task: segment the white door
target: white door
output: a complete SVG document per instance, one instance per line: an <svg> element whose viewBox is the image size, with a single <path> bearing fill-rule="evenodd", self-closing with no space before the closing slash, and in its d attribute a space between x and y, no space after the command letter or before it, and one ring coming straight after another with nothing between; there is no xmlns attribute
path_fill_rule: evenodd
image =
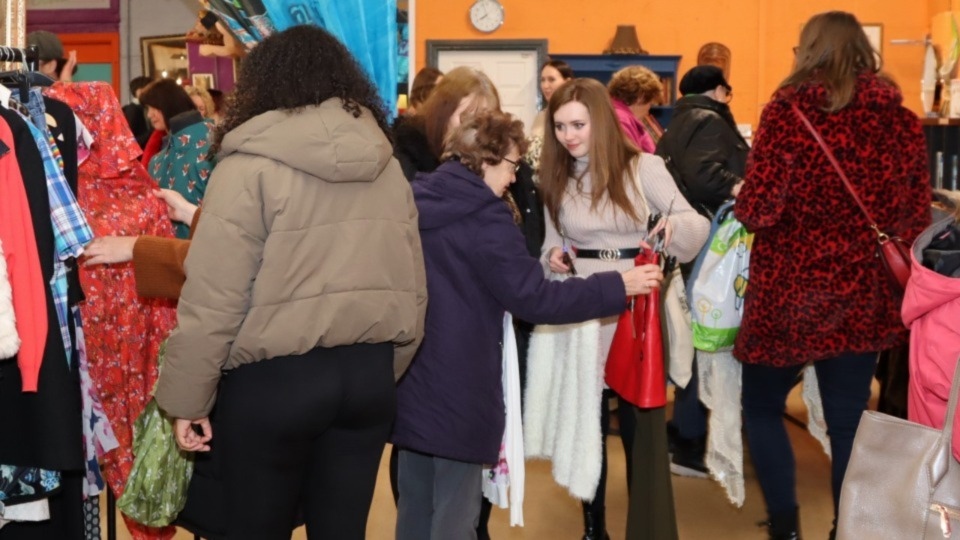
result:
<svg viewBox="0 0 960 540"><path fill-rule="evenodd" d="M460 66L468 66L482 71L488 75L495 85L500 96L502 109L518 117L528 129L537 114L539 71L536 51L514 51L440 50L438 56L437 68L444 72Z"/></svg>

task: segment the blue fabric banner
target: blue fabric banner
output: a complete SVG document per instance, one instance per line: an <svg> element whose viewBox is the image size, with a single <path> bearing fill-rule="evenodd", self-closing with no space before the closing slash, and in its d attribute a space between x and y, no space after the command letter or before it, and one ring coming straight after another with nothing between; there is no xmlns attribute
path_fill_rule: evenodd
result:
<svg viewBox="0 0 960 540"><path fill-rule="evenodd" d="M354 56L376 86L388 112L392 116L396 111L397 89L397 12L396 0L262 0L262 4L277 31L301 24L315 25L325 29L338 38Z"/></svg>

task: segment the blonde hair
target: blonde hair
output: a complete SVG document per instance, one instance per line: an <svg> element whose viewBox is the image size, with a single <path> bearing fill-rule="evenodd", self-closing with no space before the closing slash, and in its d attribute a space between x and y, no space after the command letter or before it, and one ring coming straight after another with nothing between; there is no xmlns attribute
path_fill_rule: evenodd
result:
<svg viewBox="0 0 960 540"><path fill-rule="evenodd" d="M196 96L200 98L204 105L205 111L204 117L207 118L213 117L216 112L215 102L209 92L204 88L196 86L185 86L184 88L188 96L192 97Z"/></svg>
<svg viewBox="0 0 960 540"><path fill-rule="evenodd" d="M853 98L858 75L864 72L879 73L880 67L877 54L873 49L859 22L853 14L840 11L831 11L815 15L806 23L801 32L793 72L779 85L778 92L790 88L796 88L806 83L814 81L823 85L827 92L827 101L822 108L827 112L835 112L847 106ZM888 78L887 83L893 84Z"/></svg>
<svg viewBox="0 0 960 540"><path fill-rule="evenodd" d="M643 66L628 66L614 73L607 87L609 92L612 97L628 105L632 105L638 102L643 103L652 103L656 104L662 94L663 86L658 76L649 69Z"/></svg>
<svg viewBox="0 0 960 540"><path fill-rule="evenodd" d="M474 94L478 104L482 100L491 109L500 110L500 98L495 86L488 76L481 71L469 67L463 66L454 69L444 75L422 106L417 109L416 116L421 119L428 145L435 156L441 156L450 118L464 98Z"/></svg>
<svg viewBox="0 0 960 540"><path fill-rule="evenodd" d="M559 211L567 185L574 172L575 160L556 135L554 116L558 109L570 102L580 102L587 110L590 117L589 170L591 177L591 209L595 210L606 195L616 208L618 208L635 221L641 220L627 193L626 178L632 162L639 156L639 150L626 141L605 87L594 79L578 78L569 81L556 90L549 103L539 174L541 191L544 203L555 225L559 228Z"/></svg>

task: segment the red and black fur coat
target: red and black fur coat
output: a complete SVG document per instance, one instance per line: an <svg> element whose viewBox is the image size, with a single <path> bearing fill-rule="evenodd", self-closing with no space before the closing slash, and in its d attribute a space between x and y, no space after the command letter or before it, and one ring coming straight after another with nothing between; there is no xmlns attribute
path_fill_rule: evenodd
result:
<svg viewBox="0 0 960 540"><path fill-rule="evenodd" d="M823 112L827 92L820 83L809 83L778 95L764 109L748 164L745 181L735 206L735 216L755 234L743 318L734 353L742 362L775 366L788 366L832 357L844 352L867 352L888 349L905 341L906 330L899 316L900 296L891 286L875 254L876 236L816 141L793 113L789 100L795 100L832 149L857 192L882 229L911 241L929 224L931 192L924 135L916 115L902 106L902 95L893 83L872 74L860 74L851 104L834 113Z"/></svg>

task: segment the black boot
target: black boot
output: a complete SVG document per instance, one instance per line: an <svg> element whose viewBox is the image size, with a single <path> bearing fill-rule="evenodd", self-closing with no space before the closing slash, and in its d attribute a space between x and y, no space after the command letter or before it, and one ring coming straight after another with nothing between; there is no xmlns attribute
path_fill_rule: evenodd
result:
<svg viewBox="0 0 960 540"><path fill-rule="evenodd" d="M592 509L590 504L586 503L582 503L584 523L584 535L582 540L611 540L605 528L605 509L596 510Z"/></svg>
<svg viewBox="0 0 960 540"><path fill-rule="evenodd" d="M771 514L769 520L761 523L768 528L769 540L801 540L798 515L798 510L776 514Z"/></svg>

